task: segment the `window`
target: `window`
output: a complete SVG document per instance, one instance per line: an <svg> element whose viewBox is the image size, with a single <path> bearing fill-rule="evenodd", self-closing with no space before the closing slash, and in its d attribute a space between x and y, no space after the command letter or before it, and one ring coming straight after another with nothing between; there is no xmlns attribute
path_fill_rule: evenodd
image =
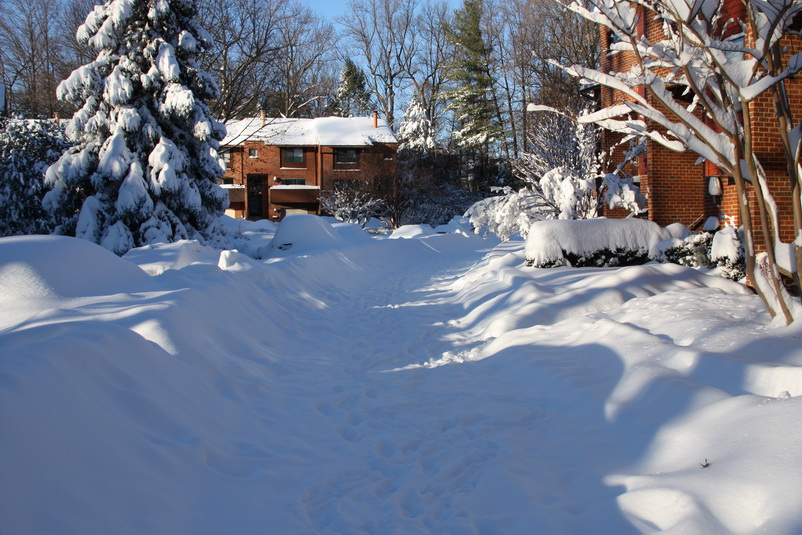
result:
<svg viewBox="0 0 802 535"><path fill-rule="evenodd" d="M283 163L304 163L304 148L283 148L282 153Z"/></svg>
<svg viewBox="0 0 802 535"><path fill-rule="evenodd" d="M257 158L258 156L258 150L254 148L250 148L249 150L248 148L248 154L249 158Z"/></svg>
<svg viewBox="0 0 802 535"><path fill-rule="evenodd" d="M335 149L335 163L340 164L357 164L357 149L348 148L346 149Z"/></svg>
<svg viewBox="0 0 802 535"><path fill-rule="evenodd" d="M224 162L227 164L231 162L231 153L227 151L226 152L222 152L221 156Z"/></svg>
<svg viewBox="0 0 802 535"><path fill-rule="evenodd" d="M306 184L306 180L302 178L285 178L283 179L278 179L277 182L278 182L282 185L304 185Z"/></svg>
<svg viewBox="0 0 802 535"><path fill-rule="evenodd" d="M305 152L303 148L281 148L281 168L305 168Z"/></svg>

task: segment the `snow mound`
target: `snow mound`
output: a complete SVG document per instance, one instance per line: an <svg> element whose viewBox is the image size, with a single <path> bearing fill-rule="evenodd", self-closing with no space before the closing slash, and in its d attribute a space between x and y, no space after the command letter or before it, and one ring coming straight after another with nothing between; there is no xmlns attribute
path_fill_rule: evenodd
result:
<svg viewBox="0 0 802 535"><path fill-rule="evenodd" d="M469 219L464 216L455 216L447 223L438 226L434 229L436 233L453 233L462 231L463 232L471 234L475 234Z"/></svg>
<svg viewBox="0 0 802 535"><path fill-rule="evenodd" d="M374 238L357 223L346 222L342 222L334 220L331 225L338 235L347 241L354 243L364 243L372 241Z"/></svg>
<svg viewBox="0 0 802 535"><path fill-rule="evenodd" d="M418 225L404 225L393 231L389 238L392 239L401 239L418 238L431 235L435 233L433 228L427 224L420 224Z"/></svg>
<svg viewBox="0 0 802 535"><path fill-rule="evenodd" d="M554 264L564 260L564 253L570 253L580 256L588 256L597 251L622 249L650 253L660 242L669 237L659 225L651 221L639 219L613 219L599 218L587 220L553 220L539 221L533 224L528 233L525 250L526 261L536 266Z"/></svg>
<svg viewBox="0 0 802 535"><path fill-rule="evenodd" d="M106 249L88 241L76 238L61 236L17 236L0 239L0 308L10 308L27 299L57 297L68 298L126 293L147 287L150 280L144 272L134 264L118 257Z"/></svg>
<svg viewBox="0 0 802 535"><path fill-rule="evenodd" d="M168 270L178 270L193 264L214 264L220 256L220 251L212 247L203 245L195 240L181 240L173 243L161 243L143 246L132 250L125 254L123 258L137 265L148 274L153 276L161 274Z"/></svg>
<svg viewBox="0 0 802 535"><path fill-rule="evenodd" d="M229 249L214 257L192 243L145 249L136 261L183 267L152 278L92 243L66 238L0 239L0 268L16 263L33 266L34 289L51 296L45 268L85 293L87 278L113 292L147 283L147 291L71 298L20 299L0 311L0 509L3 533L157 534L278 533L455 533L564 534L705 533L790 535L802 532L799 486L802 475L802 325L775 329L759 298L742 285L673 263L611 268L526 269L522 241L489 242L457 232L414 239L373 239L362 244L332 240L330 225L317 219L287 218L282 234L298 240L290 249L344 242L346 246L266 263ZM36 316L20 324L18 309L33 301Z"/></svg>
<svg viewBox="0 0 802 535"><path fill-rule="evenodd" d="M277 229L275 235L269 245L258 250L257 256L263 258L274 258L290 256L339 248L347 243L334 229L330 224L318 216L303 214L293 214L284 218Z"/></svg>
<svg viewBox="0 0 802 535"><path fill-rule="evenodd" d="M733 227L726 227L714 235L712 244L711 255L712 260L722 259L726 259L733 263L737 261L741 255L741 241L739 238L737 230Z"/></svg>

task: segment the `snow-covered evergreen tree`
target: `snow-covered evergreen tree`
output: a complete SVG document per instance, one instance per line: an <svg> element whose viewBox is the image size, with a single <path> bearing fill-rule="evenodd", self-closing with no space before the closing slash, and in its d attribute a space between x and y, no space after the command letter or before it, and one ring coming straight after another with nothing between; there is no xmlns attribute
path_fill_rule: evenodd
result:
<svg viewBox="0 0 802 535"><path fill-rule="evenodd" d="M449 30L449 39L455 48L454 57L448 68L448 77L454 84L454 89L448 92L449 108L454 111L460 128L454 132L454 138L460 147L468 149L477 149L486 152L488 143L498 140L501 135L501 129L495 118L492 95L493 87L493 78L489 69L488 60L491 50L484 37L481 26L484 6L482 0L464 0L462 8L456 11L453 25Z"/></svg>
<svg viewBox="0 0 802 535"><path fill-rule="evenodd" d="M42 202L59 224L57 232L85 238L120 254L137 245L191 238L212 242L224 233L219 218L229 203L227 193L216 184L223 171L217 150L226 128L210 116L206 102L217 95L217 87L210 76L198 68L195 57L207 45L208 35L195 21L196 6L193 0L111 0L96 6L78 30L77 39L98 51L97 59L75 70L58 88L58 97L79 107L67 132L76 144L47 170L46 181L52 189Z"/></svg>
<svg viewBox="0 0 802 535"><path fill-rule="evenodd" d="M69 146L64 135L64 127L51 120L37 120L11 119L0 123L0 236L49 233L52 229L51 217L42 209L41 201L46 190L44 186L44 174L49 165L56 161Z"/></svg>
<svg viewBox="0 0 802 535"><path fill-rule="evenodd" d="M432 168L435 164L432 159L436 148L431 121L429 120L416 92L412 98L406 110L399 128L398 135L399 140L397 181L390 190L387 200L388 213L393 226L400 225L405 213L412 206L415 201L421 201L423 190L432 185Z"/></svg>
<svg viewBox="0 0 802 535"><path fill-rule="evenodd" d="M403 116L401 125L398 132L399 142L399 152L403 152L407 151L413 153L419 157L423 157L435 149L436 145L432 125L426 114L426 110L421 103L417 94L413 94L409 104Z"/></svg>
<svg viewBox="0 0 802 535"><path fill-rule="evenodd" d="M367 86L367 81L364 72L348 57L340 74L340 80L335 100L332 106L332 114L336 116L346 117L367 116L373 109L372 95Z"/></svg>

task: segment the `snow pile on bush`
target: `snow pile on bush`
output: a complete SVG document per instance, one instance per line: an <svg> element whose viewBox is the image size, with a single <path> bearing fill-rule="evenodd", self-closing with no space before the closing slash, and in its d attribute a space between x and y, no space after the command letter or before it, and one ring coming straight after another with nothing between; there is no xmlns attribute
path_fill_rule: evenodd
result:
<svg viewBox="0 0 802 535"><path fill-rule="evenodd" d="M669 239L658 245L656 252L655 259L661 262L669 262L695 268L702 267L713 270L722 276L734 280L742 280L746 277L745 262L745 254L741 231L732 227L727 227L715 233L703 232L682 237Z"/></svg>
<svg viewBox="0 0 802 535"><path fill-rule="evenodd" d="M531 192L525 188L515 192L509 188L505 188L505 194L484 199L475 203L465 212L464 217L468 218L476 233L481 235L494 234L499 237L502 241L506 241L517 234L525 239L531 226L536 222L545 219L543 212L531 209L536 205L535 199Z"/></svg>
<svg viewBox="0 0 802 535"><path fill-rule="evenodd" d="M707 268L728 279L741 280L745 277L745 257L742 240L738 229L727 227L713 234L709 232L692 233L683 225L676 223L663 228L648 220L636 219L610 219L600 218L589 220L549 220L534 223L529 231L525 251L527 265L537 267L554 267L568 265L575 267L593 266L597 267L635 265L653 261L672 263L694 268Z"/></svg>
<svg viewBox="0 0 802 535"><path fill-rule="evenodd" d="M654 222L640 219L612 219L600 218L586 220L548 220L534 223L529 230L525 250L527 265L537 267L552 267L564 265L581 266L629 265L646 263L652 256L657 244L672 236Z"/></svg>

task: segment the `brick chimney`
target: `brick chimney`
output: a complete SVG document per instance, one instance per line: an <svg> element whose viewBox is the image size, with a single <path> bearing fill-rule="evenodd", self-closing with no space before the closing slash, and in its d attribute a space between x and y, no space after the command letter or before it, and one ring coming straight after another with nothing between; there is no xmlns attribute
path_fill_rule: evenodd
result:
<svg viewBox="0 0 802 535"><path fill-rule="evenodd" d="M373 128L378 128L378 113L379 112L375 111L373 113Z"/></svg>

